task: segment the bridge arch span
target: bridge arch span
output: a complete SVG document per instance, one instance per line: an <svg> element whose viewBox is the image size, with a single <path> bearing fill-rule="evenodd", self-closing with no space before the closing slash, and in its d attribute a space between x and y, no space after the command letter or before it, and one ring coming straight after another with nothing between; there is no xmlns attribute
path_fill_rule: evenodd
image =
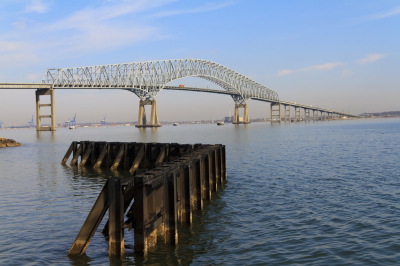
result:
<svg viewBox="0 0 400 266"><path fill-rule="evenodd" d="M217 63L211 61L199 59L175 59L173 60L165 60L129 63L67 68L57 69L48 69L41 83L52 84L54 89L61 88L70 88L119 89L130 90L142 99L150 98L154 99L163 88L172 81L188 77L197 77L205 79L218 85L225 90L233 92L240 95L244 103L251 98L260 98L272 101L279 101L278 93L259 83L243 75Z"/></svg>

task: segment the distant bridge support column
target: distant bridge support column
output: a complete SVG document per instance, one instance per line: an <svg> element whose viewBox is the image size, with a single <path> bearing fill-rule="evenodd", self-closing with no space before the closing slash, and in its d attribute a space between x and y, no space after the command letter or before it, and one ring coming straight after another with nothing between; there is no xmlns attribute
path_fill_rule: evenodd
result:
<svg viewBox="0 0 400 266"><path fill-rule="evenodd" d="M291 121L291 111L290 113L291 106L289 105L284 105L285 113L285 124L288 120L289 124Z"/></svg>
<svg viewBox="0 0 400 266"><path fill-rule="evenodd" d="M235 104L234 120L232 124L248 124L250 123L249 118L248 109L247 104ZM244 114L243 119L240 119L239 112L239 108L244 108Z"/></svg>
<svg viewBox="0 0 400 266"><path fill-rule="evenodd" d="M277 103L271 103L271 123L276 122L282 123L281 122L281 105L278 101Z"/></svg>
<svg viewBox="0 0 400 266"><path fill-rule="evenodd" d="M305 108L304 110L305 116L305 121L310 121L310 109Z"/></svg>
<svg viewBox="0 0 400 266"><path fill-rule="evenodd" d="M138 124L134 126L140 128L149 127L161 127L161 125L159 122L158 113L155 99L151 100L149 99L145 99L147 100L140 100L139 106L138 123ZM150 124L147 124L147 122L145 110L145 105L151 105L151 113Z"/></svg>
<svg viewBox="0 0 400 266"><path fill-rule="evenodd" d="M313 110L313 121L316 121L314 120L318 121L318 110Z"/></svg>
<svg viewBox="0 0 400 266"><path fill-rule="evenodd" d="M301 112L300 114L301 108L299 107L295 107L295 120L296 122L300 122L301 120Z"/></svg>
<svg viewBox="0 0 400 266"><path fill-rule="evenodd" d="M55 113L54 94L54 90L52 89L43 89L39 90L36 90L36 94L35 92L36 98L36 130L39 131L56 131ZM50 104L40 104L40 96L44 96L45 95L49 95L50 97ZM41 107L50 107L51 110L50 115L41 115ZM42 126L41 119L44 118L50 118L51 120L51 125L49 126Z"/></svg>

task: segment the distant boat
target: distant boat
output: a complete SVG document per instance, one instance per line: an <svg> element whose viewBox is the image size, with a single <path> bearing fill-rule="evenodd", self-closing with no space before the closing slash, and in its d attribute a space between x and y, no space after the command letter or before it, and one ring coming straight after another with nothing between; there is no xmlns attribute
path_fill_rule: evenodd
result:
<svg viewBox="0 0 400 266"><path fill-rule="evenodd" d="M69 126L69 129L76 129L76 127L74 126Z"/></svg>
<svg viewBox="0 0 400 266"><path fill-rule="evenodd" d="M173 123L173 126L178 126L178 123Z"/></svg>
<svg viewBox="0 0 400 266"><path fill-rule="evenodd" d="M221 122L217 122L218 127L219 126L224 125L224 122L222 120Z"/></svg>

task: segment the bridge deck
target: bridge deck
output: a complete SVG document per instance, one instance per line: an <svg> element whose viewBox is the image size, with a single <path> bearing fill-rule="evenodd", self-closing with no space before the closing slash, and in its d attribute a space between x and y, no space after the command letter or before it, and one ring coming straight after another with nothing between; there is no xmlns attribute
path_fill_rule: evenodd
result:
<svg viewBox="0 0 400 266"><path fill-rule="evenodd" d="M261 98L256 98L252 97L253 100L275 103L279 103L283 105L288 105L292 106L321 112L333 113L350 117L358 117L348 113L339 112L334 110L325 109L308 105L299 104L294 102L280 101L279 102ZM39 83L0 83L0 89L51 89L53 84ZM165 90L195 91L196 92L203 92L220 94L231 95L241 95L236 92L221 90L209 89L190 87L168 86L164 87ZM100 86L80 85L81 86L74 85L59 87L55 86L54 89L129 89L133 89L138 88L135 86L122 86L112 87L107 85L99 87Z"/></svg>
<svg viewBox="0 0 400 266"><path fill-rule="evenodd" d="M258 98L254 98L254 97L250 99L267 102L274 103L279 103L283 105L285 105L307 109L313 110L314 111L318 111L343 115L351 117L357 117L357 116L350 114L322 108L312 106L308 105L299 104L294 102L280 101L274 101L266 99ZM163 89L170 90L192 91L199 92L203 92L220 94L235 95L239 95L238 93L234 92L224 91L220 90L208 89L189 87L168 86Z"/></svg>
<svg viewBox="0 0 400 266"><path fill-rule="evenodd" d="M0 89L50 89L52 88L52 84L36 83L0 83Z"/></svg>

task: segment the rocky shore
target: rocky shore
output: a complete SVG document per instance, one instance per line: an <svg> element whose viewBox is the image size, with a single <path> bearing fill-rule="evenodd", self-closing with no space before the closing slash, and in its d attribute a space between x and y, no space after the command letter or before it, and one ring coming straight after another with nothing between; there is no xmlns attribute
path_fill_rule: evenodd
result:
<svg viewBox="0 0 400 266"><path fill-rule="evenodd" d="M23 146L22 145L22 144L11 139L7 139L2 137L0 137L0 148L7 147Z"/></svg>

